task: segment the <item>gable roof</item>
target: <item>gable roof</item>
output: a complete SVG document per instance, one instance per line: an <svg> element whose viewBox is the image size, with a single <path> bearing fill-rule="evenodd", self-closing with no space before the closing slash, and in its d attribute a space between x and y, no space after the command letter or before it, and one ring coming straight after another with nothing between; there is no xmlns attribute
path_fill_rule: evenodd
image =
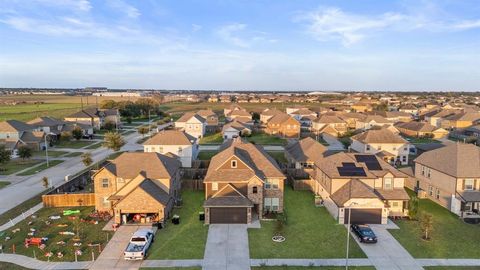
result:
<svg viewBox="0 0 480 270"><path fill-rule="evenodd" d="M157 179L161 179L172 178L181 165L180 161L177 160L158 153L150 152L127 152L120 155L120 156L113 160L102 168L107 170L118 177L126 179L134 179L141 171L145 176L146 178Z"/></svg>
<svg viewBox="0 0 480 270"><path fill-rule="evenodd" d="M334 123L347 123L336 115L324 114L323 114L318 117L318 118L314 120L314 122L319 123L323 123L327 124Z"/></svg>
<svg viewBox="0 0 480 270"><path fill-rule="evenodd" d="M368 115L361 121L367 123L373 121L377 123L392 123L391 121L379 115Z"/></svg>
<svg viewBox="0 0 480 270"><path fill-rule="evenodd" d="M152 180L147 178L139 179L141 182L137 184L137 186L132 188L130 191L121 195L118 195L126 186L130 184L135 184L132 180L115 193L108 197L109 200L114 200L116 205L125 199L129 197L135 190L140 189L147 193L154 199L158 202L165 206L168 204L171 199L170 194L164 190Z"/></svg>
<svg viewBox="0 0 480 270"><path fill-rule="evenodd" d="M41 126L54 126L63 125L66 123L63 121L55 118L49 117L39 117L37 118L36 118L27 122L27 124L28 124L40 127Z"/></svg>
<svg viewBox="0 0 480 270"><path fill-rule="evenodd" d="M423 153L413 161L420 164L421 164L454 177L480 177L480 148L472 144L456 143L452 143L440 148Z"/></svg>
<svg viewBox="0 0 480 270"><path fill-rule="evenodd" d="M149 139L145 142L144 141L143 145L192 145L195 141L196 139L192 136L182 131L174 130L162 130Z"/></svg>
<svg viewBox="0 0 480 270"><path fill-rule="evenodd" d="M210 116L218 116L210 109L203 109L205 110L200 110L195 113L204 118L206 118Z"/></svg>
<svg viewBox="0 0 480 270"><path fill-rule="evenodd" d="M224 125L222 129L223 132L231 128L232 128L238 131L241 131L246 129L251 130L247 125L240 121L236 119L235 120Z"/></svg>
<svg viewBox="0 0 480 270"><path fill-rule="evenodd" d="M298 162L302 162L319 160L324 157L324 153L329 149L314 139L310 137L306 137L306 138L287 146L285 150L287 151L290 156Z"/></svg>
<svg viewBox="0 0 480 270"><path fill-rule="evenodd" d="M339 206L343 206L349 200L353 198L379 198L375 193L372 188L371 188L361 181L357 179L352 179L345 184L329 197Z"/></svg>
<svg viewBox="0 0 480 270"><path fill-rule="evenodd" d="M296 119L289 115L285 113L281 112L282 113L278 113L273 116L268 120L268 124L282 124L288 121L295 121L299 126L300 124Z"/></svg>
<svg viewBox="0 0 480 270"><path fill-rule="evenodd" d="M438 128L426 122L420 122L413 121L409 122L400 122L394 125L397 127L413 131L420 132L432 132L438 129Z"/></svg>
<svg viewBox="0 0 480 270"><path fill-rule="evenodd" d="M35 129L35 127L31 125L25 123L21 121L15 120L5 120L7 121L0 122L0 132L19 132L24 131L31 130Z"/></svg>
<svg viewBox="0 0 480 270"><path fill-rule="evenodd" d="M22 142L29 143L38 143L43 141L44 139L45 133L42 131L27 131L23 133L20 139Z"/></svg>
<svg viewBox="0 0 480 270"><path fill-rule="evenodd" d="M385 128L382 128L377 130L373 129L364 132L351 137L354 140L356 140L363 143L408 143L408 141L407 141L400 136Z"/></svg>

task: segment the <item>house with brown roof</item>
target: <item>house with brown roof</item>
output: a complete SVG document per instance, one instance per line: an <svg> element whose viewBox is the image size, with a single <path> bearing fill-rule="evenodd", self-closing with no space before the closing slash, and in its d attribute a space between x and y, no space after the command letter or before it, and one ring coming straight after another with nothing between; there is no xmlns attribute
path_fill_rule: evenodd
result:
<svg viewBox="0 0 480 270"><path fill-rule="evenodd" d="M413 120L412 115L408 113L397 111L371 111L373 112L368 112L368 114L372 115L379 115L390 121L394 123L399 122L408 122Z"/></svg>
<svg viewBox="0 0 480 270"><path fill-rule="evenodd" d="M114 215L114 222L120 224L125 224L133 222L164 222L169 216L175 203L180 197L180 170L181 164L177 159L153 152L146 153L138 152L127 152L116 158L99 170L92 177L94 182L95 204L96 211L107 211Z"/></svg>
<svg viewBox="0 0 480 270"><path fill-rule="evenodd" d="M409 197L404 189L404 185L408 176L393 167L375 155L339 152L335 154L319 158L315 162L314 173L312 177L313 182L313 192L321 197L326 208L341 225L348 222L349 211L351 211L351 223L387 224L388 217L403 217L408 215L408 205Z"/></svg>
<svg viewBox="0 0 480 270"><path fill-rule="evenodd" d="M265 133L273 135L276 135L287 138L299 138L301 129L300 124L297 120L285 113L278 113L269 119L266 125Z"/></svg>
<svg viewBox="0 0 480 270"><path fill-rule="evenodd" d="M248 112L246 110L240 109L235 109L226 114L225 116L227 121L232 121L236 120L247 124L253 124L252 115Z"/></svg>
<svg viewBox="0 0 480 270"><path fill-rule="evenodd" d="M328 114L322 114L312 122L312 130L315 134L319 134L326 133L336 137L338 137L344 134L348 131L348 123L336 115L326 113Z"/></svg>
<svg viewBox="0 0 480 270"><path fill-rule="evenodd" d="M203 137L205 135L206 131L207 122L206 119L194 112L188 112L183 115L176 121L175 122L175 128L181 130L190 135L194 137L199 138Z"/></svg>
<svg viewBox="0 0 480 270"><path fill-rule="evenodd" d="M261 218L269 213L283 212L284 175L273 158L272 158L259 146L244 142L239 138L229 141L219 153L212 157L207 173L204 179L205 191L205 200L204 204L205 212L205 224L230 223L251 223L254 218Z"/></svg>
<svg viewBox="0 0 480 270"><path fill-rule="evenodd" d="M397 109L401 112L407 113L413 116L413 117L417 117L419 113L419 109L415 106L412 104L405 104L407 105L403 105Z"/></svg>
<svg viewBox="0 0 480 270"><path fill-rule="evenodd" d="M222 135L225 141L226 140L236 138L242 136L247 136L251 134L252 130L251 126L237 120L228 123L223 126L222 131Z"/></svg>
<svg viewBox="0 0 480 270"><path fill-rule="evenodd" d="M360 102L356 103L351 105L351 109L355 112L362 113L369 111L372 111L373 109L371 105L366 103Z"/></svg>
<svg viewBox="0 0 480 270"><path fill-rule="evenodd" d="M350 146L351 149L359 153L373 154L377 155L385 161L394 164L400 164L404 165L408 164L408 160L410 144L400 136L392 132L386 128L382 128L380 129L372 129L351 137L352 143Z"/></svg>
<svg viewBox="0 0 480 270"><path fill-rule="evenodd" d="M192 166L192 161L196 159L198 155L199 151L198 139L182 131L176 130L162 130L149 139L143 143L144 148L144 152L153 152L162 154L167 155L172 155L176 157L182 163L182 167L191 168Z"/></svg>
<svg viewBox="0 0 480 270"><path fill-rule="evenodd" d="M320 160L329 149L314 139L310 137L305 138L288 145L285 149L285 156L287 160L289 169L290 168L308 170L314 168L314 164L316 160Z"/></svg>
<svg viewBox="0 0 480 270"><path fill-rule="evenodd" d="M459 216L474 215L480 217L479 213L480 209L480 148L472 144L452 143L440 148L423 153L414 160L415 164L415 176L417 180L417 189L420 189L420 196L424 196L428 198Z"/></svg>
<svg viewBox="0 0 480 270"><path fill-rule="evenodd" d="M393 122L379 115L366 115L366 117L358 119L355 123L356 125L355 129L367 130L372 128L373 127L378 127L393 126Z"/></svg>
<svg viewBox="0 0 480 270"><path fill-rule="evenodd" d="M446 117L441 120L440 126L445 129L450 130L465 128L466 128L479 123L480 121L480 113L476 112L463 112L461 113L454 114Z"/></svg>
<svg viewBox="0 0 480 270"><path fill-rule="evenodd" d="M260 121L262 124L266 124L274 115L283 113L283 112L274 108L272 109L268 108L264 110L260 113Z"/></svg>
<svg viewBox="0 0 480 270"><path fill-rule="evenodd" d="M437 127L441 127L441 123L443 119L444 118L463 112L460 110L433 110L425 113L423 116L426 122L430 123L432 125Z"/></svg>
<svg viewBox="0 0 480 270"><path fill-rule="evenodd" d="M200 110L196 112L197 114L206 120L206 133L213 132L211 133L216 132L219 126L219 121L218 116L216 113L209 109L204 109L206 110Z"/></svg>
<svg viewBox="0 0 480 270"><path fill-rule="evenodd" d="M446 130L432 125L426 122L420 122L412 121L410 122L400 122L395 124L395 126L399 131L402 134L406 136L420 138L425 137L429 137L437 139L446 137L450 133Z"/></svg>

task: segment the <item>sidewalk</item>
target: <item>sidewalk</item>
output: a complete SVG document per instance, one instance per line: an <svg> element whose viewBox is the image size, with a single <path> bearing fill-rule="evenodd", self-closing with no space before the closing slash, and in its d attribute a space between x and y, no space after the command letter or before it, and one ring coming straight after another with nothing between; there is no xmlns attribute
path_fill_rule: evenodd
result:
<svg viewBox="0 0 480 270"><path fill-rule="evenodd" d="M347 260L343 259L251 259L251 266L255 267L256 266L285 266L283 265L292 266L299 266L303 267L316 266L345 266ZM362 259L357 258L349 259L349 266L371 266L372 264L370 260L364 258Z"/></svg>
<svg viewBox="0 0 480 270"><path fill-rule="evenodd" d="M23 213L25 214L23 215L18 216L13 219L0 227L0 231L3 231L8 229L12 227L26 218L36 212L42 208L43 208L43 203L40 203Z"/></svg>
<svg viewBox="0 0 480 270"><path fill-rule="evenodd" d="M93 262L89 261L75 262L46 262L37 260L26 256L14 254L0 254L0 261L12 263L26 268L33 269L47 270L48 269L88 269Z"/></svg>

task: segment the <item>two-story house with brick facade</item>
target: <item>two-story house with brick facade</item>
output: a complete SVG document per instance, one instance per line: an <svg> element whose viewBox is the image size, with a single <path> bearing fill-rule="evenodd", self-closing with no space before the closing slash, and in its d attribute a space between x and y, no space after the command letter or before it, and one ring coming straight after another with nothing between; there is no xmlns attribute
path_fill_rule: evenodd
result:
<svg viewBox="0 0 480 270"><path fill-rule="evenodd" d="M122 224L133 222L163 222L169 215L175 203L179 198L180 194L180 171L181 163L177 159L164 155L152 152L147 153L137 152L128 152L121 155L96 172L93 176L94 181L95 207L97 211L107 211L113 214L115 223Z"/></svg>
<svg viewBox="0 0 480 270"><path fill-rule="evenodd" d="M285 177L273 158L272 158L259 146L244 142L239 137L226 143L221 151L212 158L206 175L204 180L205 190L205 200L204 204L205 212L205 224L226 223L251 223L252 218L261 217L270 212L283 212L283 205L284 183Z"/></svg>

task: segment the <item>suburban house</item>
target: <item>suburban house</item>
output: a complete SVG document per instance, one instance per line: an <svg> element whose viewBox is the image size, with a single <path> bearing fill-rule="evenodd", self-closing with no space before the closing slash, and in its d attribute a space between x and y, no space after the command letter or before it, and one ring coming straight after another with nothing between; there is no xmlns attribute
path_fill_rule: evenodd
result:
<svg viewBox="0 0 480 270"><path fill-rule="evenodd" d="M0 144L4 145L7 150L11 151L12 156L16 156L16 152L17 148L21 145L27 146L36 151L41 150L45 148L45 132L36 130L36 127L17 120L8 120L6 121L0 122Z"/></svg>
<svg viewBox="0 0 480 270"><path fill-rule="evenodd" d="M349 208L352 223L387 224L388 217L403 217L408 215L408 205L409 197L404 189L404 185L408 176L376 156L369 154L360 154L339 152L325 157L317 158L315 162L312 190L317 195L321 197L326 208L340 224L348 224Z"/></svg>
<svg viewBox="0 0 480 270"><path fill-rule="evenodd" d="M413 116L414 117L418 117L419 111L419 109L412 104L407 104L402 106L401 106L398 111L405 113L407 113Z"/></svg>
<svg viewBox="0 0 480 270"><path fill-rule="evenodd" d="M206 119L194 112L187 112L175 122L175 128L185 131L185 133L197 138L200 138L204 136L206 132L206 125L207 127Z"/></svg>
<svg viewBox="0 0 480 270"><path fill-rule="evenodd" d="M443 110L437 111L439 110L434 110L431 112L427 112L424 116L425 121L436 127L441 127L441 123L443 119L449 116L451 116L463 112L459 110L453 110L449 109L451 110Z"/></svg>
<svg viewBox="0 0 480 270"><path fill-rule="evenodd" d="M198 139L182 131L176 130L162 130L149 139L143 143L144 148L144 152L154 152L166 155L169 153L174 155L182 163L182 167L188 168L192 167L192 161L196 159L198 155L199 149L198 143Z"/></svg>
<svg viewBox="0 0 480 270"><path fill-rule="evenodd" d="M395 124L395 127L399 130L401 134L411 137L416 137L420 138L425 137L429 137L437 139L446 137L450 133L446 130L432 125L426 122L420 122L413 121L409 122L400 122Z"/></svg>
<svg viewBox="0 0 480 270"><path fill-rule="evenodd" d="M197 114L203 118L206 119L206 132L209 133L213 133L217 131L219 124L219 120L217 114L211 110L209 109L205 109L207 110L201 110L197 111Z"/></svg>
<svg viewBox="0 0 480 270"><path fill-rule="evenodd" d="M79 111L70 115L65 117L64 120L70 122L78 123L91 126L96 129L100 129L105 123L110 122L115 123L115 125L120 126L121 124L119 111L116 109L105 109L91 108L87 108Z"/></svg>
<svg viewBox="0 0 480 270"><path fill-rule="evenodd" d="M229 114L229 113L233 111L240 110L246 111L245 109L237 105L233 104L229 106L225 108L224 107L223 113L225 116Z"/></svg>
<svg viewBox="0 0 480 270"><path fill-rule="evenodd" d="M93 131L93 126L77 123L64 121L50 117L39 117L27 122L28 124L35 127L36 131L42 131L51 136L53 136L48 138L55 140L59 139L62 132L71 132L74 128L79 127L82 131L84 136L92 136L94 132Z"/></svg>
<svg viewBox="0 0 480 270"><path fill-rule="evenodd" d="M277 113L273 117L269 119L266 125L265 131L267 134L276 135L283 137L290 138L298 138L300 135L300 124L297 120L285 113Z"/></svg>
<svg viewBox="0 0 480 270"><path fill-rule="evenodd" d="M344 134L348 131L348 126L347 122L335 115L326 113L321 115L312 122L312 130L315 134L319 134L326 133L336 137L340 136Z"/></svg>
<svg viewBox="0 0 480 270"><path fill-rule="evenodd" d="M222 151L212 157L207 173L204 179L205 191L205 200L204 204L205 212L205 224L226 223L251 223L254 218L260 218L273 212L283 212L283 201L284 183L285 177L274 160L259 146L244 142L239 138L233 140L229 140Z"/></svg>
<svg viewBox="0 0 480 270"><path fill-rule="evenodd" d="M285 149L285 157L288 163L288 168L296 169L300 169L306 172L310 169L313 169L315 161L323 157L328 148L320 143L314 139L310 137L305 138L288 145Z"/></svg>
<svg viewBox="0 0 480 270"><path fill-rule="evenodd" d="M389 120L388 120L383 117L379 115L367 115L366 117L359 119L355 122L356 125L355 129L367 130L372 128L373 127L393 126L393 122Z"/></svg>
<svg viewBox="0 0 480 270"><path fill-rule="evenodd" d="M448 116L442 119L440 124L442 128L449 130L451 130L465 128L469 127L476 124L480 122L480 113L476 112L464 112L460 113Z"/></svg>
<svg viewBox="0 0 480 270"><path fill-rule="evenodd" d="M225 140L230 139L236 138L237 137L250 135L252 132L250 125L248 125L239 121L235 120L233 121L228 123L223 126L222 131L222 135Z"/></svg>
<svg viewBox="0 0 480 270"><path fill-rule="evenodd" d="M372 129L351 137L352 143L350 146L351 149L359 153L375 154L382 158L383 160L392 164L399 163L397 164L407 165L408 163L409 148L410 148L409 142L398 135L385 128L379 129Z"/></svg>
<svg viewBox="0 0 480 270"><path fill-rule="evenodd" d="M412 115L408 113L397 111L376 111L374 112L369 112L369 114L373 114L382 116L383 117L389 121L394 123L401 122L408 122L413 120L412 117Z"/></svg>
<svg viewBox="0 0 480 270"><path fill-rule="evenodd" d="M169 216L174 205L179 198L180 194L180 169L181 163L177 160L168 156L156 153L128 152L121 155L96 172L92 177L94 181L95 203L95 207L97 211L107 211L114 215L114 222L118 224L125 224L135 222L149 223L152 222L163 222Z"/></svg>
<svg viewBox="0 0 480 270"><path fill-rule="evenodd" d="M287 107L287 114L293 117L298 121L299 121L300 123L303 118L309 119L311 117L316 118L317 116L318 115L314 112L306 108L300 108L289 111L288 109L292 109Z"/></svg>
<svg viewBox="0 0 480 270"><path fill-rule="evenodd" d="M253 124L252 115L245 110L234 110L224 116L226 116L226 121L232 121L236 120L247 124Z"/></svg>
<svg viewBox="0 0 480 270"><path fill-rule="evenodd" d="M479 215L480 205L480 148L472 144L452 143L440 148L423 153L414 160L415 164L415 176L417 180L416 188L421 190L421 197L425 196L459 216L474 215Z"/></svg>
<svg viewBox="0 0 480 270"><path fill-rule="evenodd" d="M283 113L283 112L276 109L270 109L268 108L264 110L260 113L260 121L262 124L266 124L274 115Z"/></svg>

